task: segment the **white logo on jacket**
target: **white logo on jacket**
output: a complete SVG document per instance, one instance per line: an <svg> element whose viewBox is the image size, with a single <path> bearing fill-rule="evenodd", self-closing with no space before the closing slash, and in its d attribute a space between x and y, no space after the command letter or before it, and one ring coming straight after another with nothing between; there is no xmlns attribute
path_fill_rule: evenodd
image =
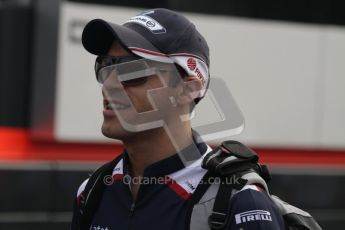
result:
<svg viewBox="0 0 345 230"><path fill-rule="evenodd" d="M112 230L110 228L106 227L102 227L98 225L99 226L95 226L91 225L90 228L90 230Z"/></svg>
<svg viewBox="0 0 345 230"><path fill-rule="evenodd" d="M252 221L272 221L272 220L270 212L262 210L253 210L251 211L243 212L235 215L235 218L236 224L239 224Z"/></svg>

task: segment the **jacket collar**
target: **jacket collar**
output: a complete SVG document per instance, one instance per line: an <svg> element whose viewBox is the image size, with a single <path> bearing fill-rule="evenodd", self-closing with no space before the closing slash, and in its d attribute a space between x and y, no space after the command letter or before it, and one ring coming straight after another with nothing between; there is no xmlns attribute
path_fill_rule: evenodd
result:
<svg viewBox="0 0 345 230"><path fill-rule="evenodd" d="M185 165L181 159L180 155L189 160L193 160L194 161L199 159L206 152L208 147L201 139L197 133L193 131L193 135L194 143L193 143L185 148L179 153L177 153L171 156L154 163L146 167L144 171L144 176L164 176L185 168ZM123 154L124 164L124 173L127 174L128 165L130 164L128 154L126 149ZM189 159L191 155L196 159ZM194 152L197 151L197 153Z"/></svg>

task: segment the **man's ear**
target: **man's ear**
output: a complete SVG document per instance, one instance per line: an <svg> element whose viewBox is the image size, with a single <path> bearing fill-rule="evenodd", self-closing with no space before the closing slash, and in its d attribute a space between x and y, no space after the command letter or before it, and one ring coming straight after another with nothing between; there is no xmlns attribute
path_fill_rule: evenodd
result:
<svg viewBox="0 0 345 230"><path fill-rule="evenodd" d="M187 76L183 78L183 82L181 82L181 87L178 93L177 98L177 103L180 104L189 104L194 101L194 99L199 97L200 93L200 91L202 88L202 81L198 77L192 76Z"/></svg>

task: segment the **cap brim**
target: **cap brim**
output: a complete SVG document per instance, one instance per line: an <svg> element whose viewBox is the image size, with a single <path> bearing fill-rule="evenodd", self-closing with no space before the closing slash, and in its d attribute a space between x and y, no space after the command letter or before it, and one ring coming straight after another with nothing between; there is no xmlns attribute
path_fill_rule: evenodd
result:
<svg viewBox="0 0 345 230"><path fill-rule="evenodd" d="M130 51L130 48L139 48L156 52L161 52L155 47L147 40L140 34L133 30L124 26L118 25L105 21L101 19L94 19L87 24L84 29L82 35L82 43L85 49L89 52L96 55L102 55L107 54L114 40L117 40Z"/></svg>

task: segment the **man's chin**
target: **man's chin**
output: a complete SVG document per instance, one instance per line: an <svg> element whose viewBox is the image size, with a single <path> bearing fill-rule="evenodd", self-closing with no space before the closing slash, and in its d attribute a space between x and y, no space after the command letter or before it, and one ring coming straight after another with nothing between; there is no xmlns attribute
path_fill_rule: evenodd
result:
<svg viewBox="0 0 345 230"><path fill-rule="evenodd" d="M131 133L125 130L121 127L112 127L108 125L103 124L101 130L102 134L106 137L113 139L115 139L122 140L131 135Z"/></svg>
<svg viewBox="0 0 345 230"><path fill-rule="evenodd" d="M102 125L101 130L102 134L106 137L113 139L122 140L130 139L139 135L145 135L145 133L155 132L160 129L162 129L162 127L159 127L147 130L141 131L133 132L126 130L118 123L108 122L105 120Z"/></svg>

